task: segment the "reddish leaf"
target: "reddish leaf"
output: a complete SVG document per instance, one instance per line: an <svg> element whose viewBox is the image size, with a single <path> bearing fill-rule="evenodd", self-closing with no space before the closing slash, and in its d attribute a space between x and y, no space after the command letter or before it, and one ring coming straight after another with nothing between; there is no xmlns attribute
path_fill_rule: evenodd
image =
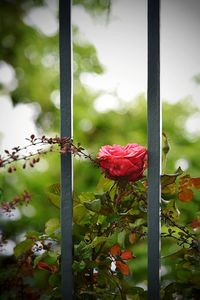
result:
<svg viewBox="0 0 200 300"><path fill-rule="evenodd" d="M49 265L44 262L42 262L40 261L37 266L38 266L39 269L48 271L52 273L56 272L57 271L57 267L54 265Z"/></svg>
<svg viewBox="0 0 200 300"><path fill-rule="evenodd" d="M195 189L200 189L200 178L191 178L190 181L193 187L197 188Z"/></svg>
<svg viewBox="0 0 200 300"><path fill-rule="evenodd" d="M121 252L121 250L119 244L116 244L112 246L109 252L111 254L109 255L116 256L120 256Z"/></svg>
<svg viewBox="0 0 200 300"><path fill-rule="evenodd" d="M191 226L193 229L198 228L200 227L200 219L196 219L191 222Z"/></svg>
<svg viewBox="0 0 200 300"><path fill-rule="evenodd" d="M129 274L129 269L128 265L120 261L116 261L116 268L120 270L123 275L128 276Z"/></svg>
<svg viewBox="0 0 200 300"><path fill-rule="evenodd" d="M179 182L180 188L179 186L180 189L187 188L191 187L191 179L189 175L184 175L186 176L181 177Z"/></svg>
<svg viewBox="0 0 200 300"><path fill-rule="evenodd" d="M129 260L133 258L134 258L134 257L131 251L127 250L123 252L122 252L120 256L123 260Z"/></svg>
<svg viewBox="0 0 200 300"><path fill-rule="evenodd" d="M178 197L180 201L186 202L190 202L193 198L193 191L190 189L183 189L185 190L180 190L179 194L178 192Z"/></svg>

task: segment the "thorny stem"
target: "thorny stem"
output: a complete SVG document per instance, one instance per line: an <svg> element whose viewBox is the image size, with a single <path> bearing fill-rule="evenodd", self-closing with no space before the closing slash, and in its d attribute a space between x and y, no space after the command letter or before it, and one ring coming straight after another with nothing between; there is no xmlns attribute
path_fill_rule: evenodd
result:
<svg viewBox="0 0 200 300"><path fill-rule="evenodd" d="M197 243L198 245L198 239L192 234L182 226L181 226L178 224L173 220L171 220L171 218L164 213L163 212L161 209L161 215L164 219L168 220L171 224L179 229L183 232L184 232L186 236L187 236ZM191 245L189 242L187 243Z"/></svg>
<svg viewBox="0 0 200 300"><path fill-rule="evenodd" d="M199 242L197 238L182 226L181 226L178 224L168 216L168 215L164 213L162 209L161 210L161 218L167 220L175 227L182 231L187 237L191 238L193 242L195 242L196 245L197 243L197 248ZM180 241L180 239L174 236L171 236L174 238ZM187 241L184 242L188 244L191 246L192 244ZM146 205L147 205L147 202L145 198L143 199Z"/></svg>
<svg viewBox="0 0 200 300"><path fill-rule="evenodd" d="M24 160L26 164L26 162L31 160L31 158L37 155L41 155L46 154L49 152L58 152L64 155L68 152L71 152L74 156L77 155L81 155L85 158L88 159L94 163L97 164L97 160L93 159L91 155L84 152L82 147L81 147L79 143L77 146L73 144L72 140L69 138L61 138L57 137L53 138L47 138L44 136L41 138L37 138L36 139L34 135L30 135L32 136L28 139L31 143L21 148L18 146L19 147L14 147L11 151L5 150L6 155L7 155L4 159L4 157L0 155L0 168L11 164L15 162ZM29 152L28 154L23 154L23 152L34 146L38 146L42 147L49 146L49 149L44 148L46 149L40 148L33 152ZM54 146L58 146L59 148L58 149L53 147ZM33 163L30 163L30 166L33 167ZM12 170L10 171L15 171L15 168ZM25 168L25 163L24 166Z"/></svg>

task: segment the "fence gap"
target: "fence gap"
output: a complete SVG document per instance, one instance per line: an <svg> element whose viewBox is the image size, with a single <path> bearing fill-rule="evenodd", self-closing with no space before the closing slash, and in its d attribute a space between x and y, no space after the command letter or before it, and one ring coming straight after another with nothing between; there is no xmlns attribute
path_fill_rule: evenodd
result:
<svg viewBox="0 0 200 300"><path fill-rule="evenodd" d="M61 291L63 300L73 300L73 284L72 261L73 257L72 255L73 251L72 230L73 209L72 198L72 187L73 183L72 176L72 157L70 153L65 156L61 156ZM60 38L59 42L60 48L60 97L61 125L61 137L72 137L72 84L71 59L72 55L71 46L71 0L59 0L59 22L60 30L59 34Z"/></svg>
<svg viewBox="0 0 200 300"><path fill-rule="evenodd" d="M160 299L160 200L161 192L160 185L161 163L161 114L160 91L160 0L148 0L148 93L148 167L148 300L156 300Z"/></svg>

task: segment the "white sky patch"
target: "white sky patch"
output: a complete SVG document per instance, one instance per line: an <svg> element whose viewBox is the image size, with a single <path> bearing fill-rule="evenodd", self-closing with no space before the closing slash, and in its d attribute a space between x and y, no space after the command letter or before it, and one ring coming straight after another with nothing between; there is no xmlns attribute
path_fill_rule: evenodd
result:
<svg viewBox="0 0 200 300"><path fill-rule="evenodd" d="M24 19L25 24L35 27L38 31L47 36L54 36L58 31L59 26L58 21L54 12L54 9L50 9L53 7L51 6L39 6L31 9L24 18L23 21Z"/></svg>
<svg viewBox="0 0 200 300"><path fill-rule="evenodd" d="M98 56L106 71L104 75L97 75L85 73L81 75L81 81L93 89L105 91L106 95L113 93L122 100L129 102L141 93L146 93L147 85L147 1L135 0L117 0L112 2L111 14L108 23L105 17L94 18L80 6L72 6L72 22L79 27L84 39L89 41L96 47ZM161 1L161 97L172 103L176 102L190 95L200 108L200 86L195 83L193 79L194 75L200 74L199 56L200 48L199 30L200 26L200 0L176 0L172 1ZM24 144L24 137L37 132L33 122L34 118L31 111L31 106L22 104L13 108L8 96L0 96L0 111L2 112L0 122L0 146L4 148ZM36 7L30 10L24 18L24 22L34 27L42 33L48 36L54 36L58 31L58 22L57 18L58 4L57 0L46 0L46 5ZM0 67L0 83L6 86L8 92L16 88L17 82L15 71L12 66L1 62ZM113 109L118 109L118 103L116 99L105 101L105 95L103 99L97 99L94 105L99 112L103 112ZM199 135L197 121L187 120L186 130L195 135ZM54 64L54 57L46 55L43 59L43 64L49 66ZM59 97L57 92L51 94L55 106L59 109ZM26 53L31 57L31 61L35 59L30 46ZM3 100L7 97L7 105Z"/></svg>
<svg viewBox="0 0 200 300"><path fill-rule="evenodd" d="M37 129L33 122L39 113L40 109L39 105L35 103L29 104L19 104L14 107L11 100L10 96L6 95L2 95L0 98L0 111L4 113L1 114L0 123L0 149L9 149L16 146L28 144L25 138L33 134L37 135Z"/></svg>
<svg viewBox="0 0 200 300"><path fill-rule="evenodd" d="M31 217L35 216L36 212L35 206L34 208L33 206L29 204L28 206L23 206L21 209L22 212L24 216L25 216L29 218L33 218Z"/></svg>
<svg viewBox="0 0 200 300"><path fill-rule="evenodd" d="M56 108L60 109L60 90L55 90L51 93L50 98L52 102L55 106Z"/></svg>
<svg viewBox="0 0 200 300"><path fill-rule="evenodd" d="M72 22L78 26L85 38L96 46L98 56L101 62L106 69L106 73L95 77L93 74L81 76L81 81L94 89L100 89L109 92L117 92L118 97L126 101L131 101L139 94L147 91L147 5L146 1L134 0L112 1L111 13L108 24L103 17L97 20L91 16L80 6L73 7L72 14ZM192 77L200 73L199 61L200 45L199 33L200 23L200 1L196 0L175 0L173 1L162 1L161 6L161 98L165 99L169 102L174 103L188 96L192 96L196 104L200 106L200 85L195 84Z"/></svg>
<svg viewBox="0 0 200 300"><path fill-rule="evenodd" d="M46 172L49 168L49 164L47 160L44 158L43 157L40 161L40 163L35 166L35 169L40 172L43 173L41 172Z"/></svg>
<svg viewBox="0 0 200 300"><path fill-rule="evenodd" d="M18 84L17 78L16 77L16 73L13 67L9 64L4 61L0 61L0 82L8 91L12 91L15 90Z"/></svg>
<svg viewBox="0 0 200 300"><path fill-rule="evenodd" d="M57 66L57 57L51 53L48 53L42 57L42 61L41 59L43 65L47 68L51 68Z"/></svg>
<svg viewBox="0 0 200 300"><path fill-rule="evenodd" d="M104 113L110 110L119 110L120 108L120 104L118 99L112 95L110 94L104 94L102 95L101 95L95 100L93 105L94 105L95 110L99 112Z"/></svg>
<svg viewBox="0 0 200 300"><path fill-rule="evenodd" d="M175 164L175 169L178 169L180 166L182 170L185 171L189 168L189 164L188 160L184 158L181 158L177 160Z"/></svg>
<svg viewBox="0 0 200 300"><path fill-rule="evenodd" d="M200 112L197 112L195 113L188 118L185 123L185 129L188 134L193 138L200 137Z"/></svg>
<svg viewBox="0 0 200 300"><path fill-rule="evenodd" d="M83 132L88 132L92 130L93 128L93 123L88 119L81 119L79 122L79 126L80 130L85 131Z"/></svg>
<svg viewBox="0 0 200 300"><path fill-rule="evenodd" d="M82 34L84 34L85 38L96 46L98 57L100 61L105 67L106 71L104 75L94 77L90 75L91 82L86 78L83 77L82 80L87 82L90 87L104 90L108 92L112 92L117 91L119 97L129 101L135 97L139 93L146 90L146 17L144 13L146 5L146 1L114 1L112 4L111 14L108 25L106 22L104 17L102 22L100 22L100 17L97 21L89 15L81 6L75 6L72 11L72 21L79 27Z"/></svg>
<svg viewBox="0 0 200 300"><path fill-rule="evenodd" d="M105 90L108 92L112 92L117 88L115 78L112 77L111 74L107 73L104 75L98 75L94 73L87 73L83 72L85 73L81 73L80 77L80 81L85 85L86 85L90 88L97 90Z"/></svg>

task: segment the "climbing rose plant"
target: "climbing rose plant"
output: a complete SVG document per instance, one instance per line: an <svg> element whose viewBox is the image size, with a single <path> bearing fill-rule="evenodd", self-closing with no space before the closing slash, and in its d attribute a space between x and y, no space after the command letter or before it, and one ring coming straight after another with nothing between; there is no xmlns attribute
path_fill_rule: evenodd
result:
<svg viewBox="0 0 200 300"><path fill-rule="evenodd" d="M74 193L73 206L73 233L74 249L73 253L74 299L135 299L146 299L147 295L144 277L142 285L137 285L133 279L138 276L135 267L140 258L140 254L135 254L138 245L145 247L148 232L147 223L147 193L148 185L146 176L147 162L147 150L143 146L133 143L123 146L114 144L102 146L95 158L85 152L80 144L75 145L70 138L48 138L44 136L40 139L31 134L26 150L32 149L25 156L24 148L16 147L10 151L6 150L0 157L0 170L11 173L16 171L20 160L22 168L33 168L40 160L42 156L54 151L63 155L70 152L75 156L82 156L90 160L93 165L100 167L101 173L99 182L94 192L84 192L78 195ZM183 224L181 213L178 209L179 203L184 203L188 205L194 201L196 191L200 191L200 178L194 178L179 169L173 174L162 174L161 178L162 190L161 216L162 226L162 240L173 242L177 250L162 257L162 263L166 265L167 272L162 281L161 290L161 298L165 300L174 299L199 299L200 290L199 277L200 249L199 245L200 237L200 217L191 215L191 221L187 224ZM2 290L3 300L8 295L9 299L61 299L60 285L61 267L62 263L60 249L61 236L60 231L60 221L53 217L45 224L43 232L27 232L24 240L16 245L14 252L16 262L9 278L1 278L1 286L7 286L7 290ZM31 200L31 196L27 190L20 195L7 202L0 203L1 213L9 214L19 205L28 205ZM48 188L49 199L54 206L60 209L60 185L55 183ZM37 287L38 280L30 281L30 277L46 279L46 286L42 289ZM165 142L163 154L165 159L168 151L167 138L164 134ZM2 237L0 245L2 250L6 242L6 237ZM169 261L174 260L170 265Z"/></svg>

